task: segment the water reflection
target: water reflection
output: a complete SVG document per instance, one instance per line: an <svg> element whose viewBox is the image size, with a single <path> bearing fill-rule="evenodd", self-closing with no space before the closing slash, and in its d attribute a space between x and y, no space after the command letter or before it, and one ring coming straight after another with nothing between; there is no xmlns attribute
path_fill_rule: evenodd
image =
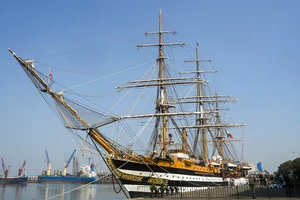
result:
<svg viewBox="0 0 300 200"><path fill-rule="evenodd" d="M1 194L1 200L4 200L5 192L5 185L1 185L1 190L0 188Z"/></svg>
<svg viewBox="0 0 300 200"><path fill-rule="evenodd" d="M62 184L62 193L61 200L64 200L65 186L65 184Z"/></svg>
<svg viewBox="0 0 300 200"><path fill-rule="evenodd" d="M42 199L49 200L100 200L112 200L110 199L119 200L125 200L125 196L121 193L117 194L114 191L112 185L108 184L94 184L90 185L74 184L50 184L30 183L19 185L0 185L0 200L38 200Z"/></svg>
<svg viewBox="0 0 300 200"><path fill-rule="evenodd" d="M43 196L45 200L54 199L58 199L65 200L69 199L80 200L82 199L91 200L95 199L95 196L96 190L93 185L86 185L66 184L44 184L44 189L42 186L41 191L43 191Z"/></svg>
<svg viewBox="0 0 300 200"><path fill-rule="evenodd" d="M26 184L8 185L2 184L4 185L0 185L0 188L1 200L12 199L17 200L21 200L22 198L23 192L23 188L26 187Z"/></svg>
<svg viewBox="0 0 300 200"><path fill-rule="evenodd" d="M50 185L46 184L45 195L44 199L47 200L48 200L48 190L49 186Z"/></svg>
<svg viewBox="0 0 300 200"><path fill-rule="evenodd" d="M15 196L14 200L20 200L22 195L23 188L23 184L19 185L17 185L15 189Z"/></svg>
<svg viewBox="0 0 300 200"><path fill-rule="evenodd" d="M96 194L95 196L96 191L94 185L87 185L89 186L79 188L79 189L72 191L71 195L71 199L79 199L77 200L82 199L91 200L95 199Z"/></svg>

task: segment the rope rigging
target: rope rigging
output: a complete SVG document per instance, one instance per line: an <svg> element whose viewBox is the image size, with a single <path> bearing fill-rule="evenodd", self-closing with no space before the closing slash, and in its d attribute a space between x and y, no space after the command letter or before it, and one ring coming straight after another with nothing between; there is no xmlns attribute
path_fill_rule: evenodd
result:
<svg viewBox="0 0 300 200"><path fill-rule="evenodd" d="M94 145L101 157L102 157L103 161L106 165L110 171L113 177L114 177L120 188L120 189L118 192L115 188L114 181L113 184L114 190L117 194L118 193L122 190L124 194L127 198L129 198L127 194L124 190L121 183L118 182L116 177L115 176L114 172L111 170L107 162L102 153L99 149L94 140L91 138L92 141ZM127 162L129 162L128 160Z"/></svg>

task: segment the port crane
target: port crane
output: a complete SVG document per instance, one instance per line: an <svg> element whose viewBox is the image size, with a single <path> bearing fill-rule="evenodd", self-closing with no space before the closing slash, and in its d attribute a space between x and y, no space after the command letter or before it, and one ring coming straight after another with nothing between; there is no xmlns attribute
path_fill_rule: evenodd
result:
<svg viewBox="0 0 300 200"><path fill-rule="evenodd" d="M69 158L67 162L64 163L64 166L62 174L64 176L66 176L66 170L70 163L76 151L76 149L75 149Z"/></svg>
<svg viewBox="0 0 300 200"><path fill-rule="evenodd" d="M10 171L10 166L6 167L4 161L3 157L2 159L1 157L2 163L2 167L4 175L4 178L7 178L8 177L9 169Z"/></svg>
<svg viewBox="0 0 300 200"><path fill-rule="evenodd" d="M51 174L51 162L49 158L47 150L46 151L46 155L47 169L46 175L50 176Z"/></svg>
<svg viewBox="0 0 300 200"><path fill-rule="evenodd" d="M21 176L25 168L26 162L26 160L24 160L23 164L21 166L18 171L18 176Z"/></svg>

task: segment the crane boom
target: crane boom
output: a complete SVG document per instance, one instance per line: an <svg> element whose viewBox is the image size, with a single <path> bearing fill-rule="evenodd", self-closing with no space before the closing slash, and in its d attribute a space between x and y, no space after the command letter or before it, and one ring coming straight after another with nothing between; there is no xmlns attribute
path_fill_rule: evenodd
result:
<svg viewBox="0 0 300 200"><path fill-rule="evenodd" d="M8 176L9 171L10 167L9 165L8 169L5 165L4 160L5 159L1 158L2 162L2 167L4 175L4 178L7 178Z"/></svg>
<svg viewBox="0 0 300 200"><path fill-rule="evenodd" d="M50 161L47 150L46 151L46 158L47 166L50 162Z"/></svg>
<svg viewBox="0 0 300 200"><path fill-rule="evenodd" d="M76 151L76 148L71 155L66 163L65 169L66 168L69 166L70 162L72 159Z"/></svg>
<svg viewBox="0 0 300 200"><path fill-rule="evenodd" d="M23 171L24 171L25 165L26 165L26 161L25 159L22 165L19 169L18 172L18 176L21 176Z"/></svg>
<svg viewBox="0 0 300 200"><path fill-rule="evenodd" d="M4 174L6 167L4 163L4 159L2 157L1 159L2 163L2 168Z"/></svg>
<svg viewBox="0 0 300 200"><path fill-rule="evenodd" d="M76 151L76 149L75 149L67 161L66 163L65 161L65 165L63 169L62 175L65 176L66 176L66 170L70 163Z"/></svg>

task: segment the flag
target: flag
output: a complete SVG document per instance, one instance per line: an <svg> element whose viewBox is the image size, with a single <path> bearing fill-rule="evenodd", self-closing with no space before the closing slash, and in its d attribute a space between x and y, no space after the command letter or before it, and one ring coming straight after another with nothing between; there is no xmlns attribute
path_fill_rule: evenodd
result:
<svg viewBox="0 0 300 200"><path fill-rule="evenodd" d="M49 79L52 80L52 68L50 68L49 75Z"/></svg>
<svg viewBox="0 0 300 200"><path fill-rule="evenodd" d="M261 173L262 171L262 163L260 162L258 163L257 164L257 168Z"/></svg>
<svg viewBox="0 0 300 200"><path fill-rule="evenodd" d="M233 137L231 133L226 130L225 131L227 135L227 137L231 137L229 138L233 139Z"/></svg>

